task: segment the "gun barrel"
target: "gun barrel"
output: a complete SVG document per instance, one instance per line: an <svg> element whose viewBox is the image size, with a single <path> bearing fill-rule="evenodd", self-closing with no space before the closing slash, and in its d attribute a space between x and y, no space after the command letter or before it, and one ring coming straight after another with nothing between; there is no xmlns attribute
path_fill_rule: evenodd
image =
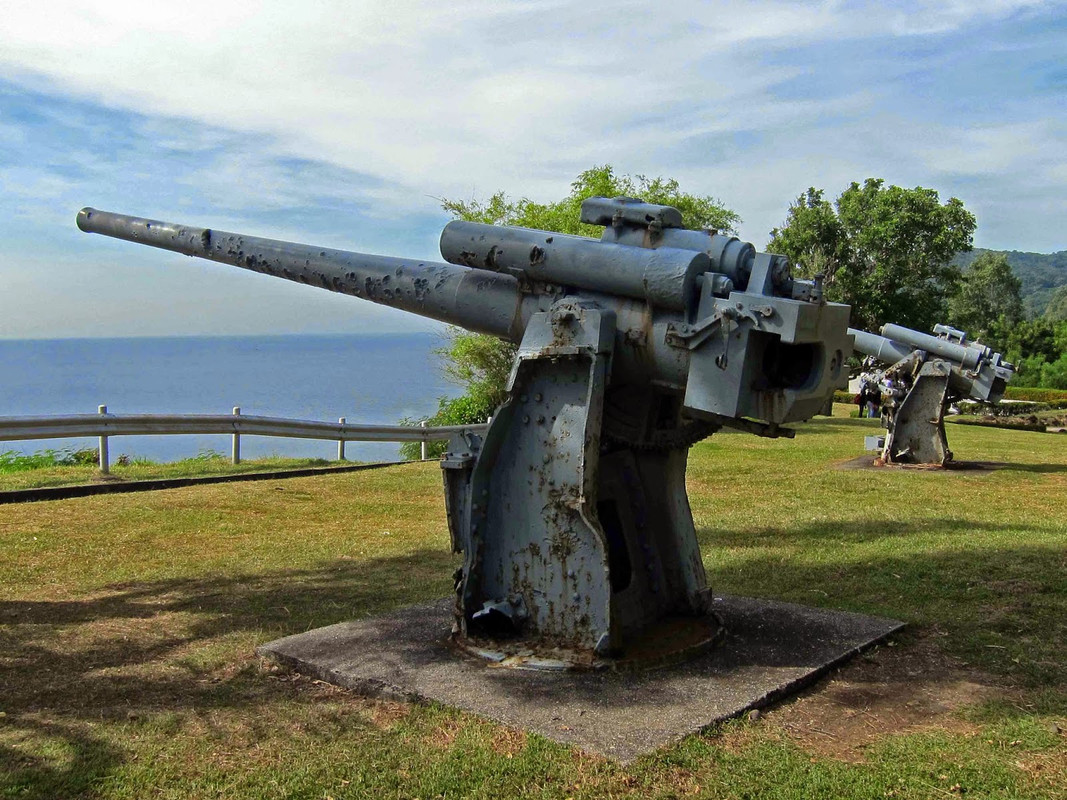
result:
<svg viewBox="0 0 1067 800"><path fill-rule="evenodd" d="M709 270L711 263L708 254L675 248L650 249L623 244L612 244L589 238L516 227L497 226L463 221L452 221L444 228L440 243L442 256L450 263L523 274L532 279L641 300L659 308L684 311L696 300L696 277Z"/></svg>
<svg viewBox="0 0 1067 800"><path fill-rule="evenodd" d="M895 324L885 324L881 330L881 335L895 341L907 345L912 349L924 350L955 362L966 369L972 370L977 368L981 362L991 354L989 348L979 345L962 345Z"/></svg>
<svg viewBox="0 0 1067 800"><path fill-rule="evenodd" d="M77 225L82 230L223 263L387 305L476 331L518 341L522 335L521 294L516 277L485 270L464 268L441 262L422 261L336 250L154 220L83 208L77 215Z"/></svg>
<svg viewBox="0 0 1067 800"><path fill-rule="evenodd" d="M906 346L880 335L858 329L848 328L848 333L855 337L854 349L859 352L872 357L885 364L893 364L908 356L912 351L911 347Z"/></svg>

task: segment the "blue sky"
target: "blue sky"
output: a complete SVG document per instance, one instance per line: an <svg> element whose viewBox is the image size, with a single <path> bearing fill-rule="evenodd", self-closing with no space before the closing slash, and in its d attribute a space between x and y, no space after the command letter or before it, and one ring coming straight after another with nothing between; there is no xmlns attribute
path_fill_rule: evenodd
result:
<svg viewBox="0 0 1067 800"><path fill-rule="evenodd" d="M813 184L835 197L851 181L871 176L960 198L977 217L976 246L1044 252L1067 250L1067 10L1062 4L989 0L953 3L618 2L356 2L258 3L188 0L176 14L173 4L51 2L6 9L0 51L0 338L426 329L419 319L349 298L77 232L73 216L84 206L365 251L434 259L443 216L436 198L486 197L498 190L545 201L561 197L580 170L608 162L621 172L677 177L688 192L714 195L742 215L741 235L761 248L796 196Z"/></svg>

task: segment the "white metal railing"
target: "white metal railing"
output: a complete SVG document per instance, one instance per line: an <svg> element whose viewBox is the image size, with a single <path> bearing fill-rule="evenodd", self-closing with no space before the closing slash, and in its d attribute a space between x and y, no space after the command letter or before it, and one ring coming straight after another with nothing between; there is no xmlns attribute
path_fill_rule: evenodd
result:
<svg viewBox="0 0 1067 800"><path fill-rule="evenodd" d="M106 406L101 405L97 414L26 417L0 417L0 441L15 441L60 438L99 437L99 469L106 474L109 470L109 438L113 436L136 435L232 434L232 463L240 463L240 436L251 435L336 441L338 445L338 460L344 460L344 446L346 441L422 442L421 459L427 460L427 442L449 438L452 434L464 432L483 433L486 425L428 427L424 421L418 426L379 426L347 423L343 417L336 423L286 418L241 415L239 407L234 407L232 415L108 414Z"/></svg>

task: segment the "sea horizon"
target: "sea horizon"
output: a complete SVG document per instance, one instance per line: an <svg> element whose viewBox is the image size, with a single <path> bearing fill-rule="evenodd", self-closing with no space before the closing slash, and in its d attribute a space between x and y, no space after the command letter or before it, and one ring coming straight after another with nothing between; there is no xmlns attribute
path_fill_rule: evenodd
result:
<svg viewBox="0 0 1067 800"><path fill-rule="evenodd" d="M190 339L245 339L250 338L263 339L301 337L319 338L356 337L381 338L386 337L425 337L444 338L444 332L431 331L370 331L348 332L302 332L236 333L140 334L121 336L110 335L92 336L41 336L15 337L0 335L0 344L18 342L108 341Z"/></svg>
<svg viewBox="0 0 1067 800"><path fill-rule="evenodd" d="M329 421L345 417L350 423L395 424L402 419L425 419L436 410L439 397L460 391L444 379L435 350L442 342L439 332L393 333L210 334L171 336L94 337L0 340L0 365L5 379L0 385L0 416L40 416L95 413L102 404L112 413L229 414L238 405L243 414ZM116 436L111 444L112 453L172 462L207 452L229 452L228 436ZM274 455L316 458L335 458L336 445L331 442L251 436L241 443L246 458ZM54 439L0 443L0 451L32 452L96 446L95 439ZM352 460L389 460L397 456L398 443L350 443L345 450Z"/></svg>

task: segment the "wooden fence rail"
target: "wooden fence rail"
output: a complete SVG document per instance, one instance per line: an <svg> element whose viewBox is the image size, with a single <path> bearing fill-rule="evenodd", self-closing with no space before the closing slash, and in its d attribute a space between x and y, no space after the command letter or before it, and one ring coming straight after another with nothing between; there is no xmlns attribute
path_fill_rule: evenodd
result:
<svg viewBox="0 0 1067 800"><path fill-rule="evenodd" d="M247 415L242 415L237 406L230 415L108 414L106 406L100 406L97 414L26 417L0 417L0 442L58 438L99 437L100 470L105 473L109 471L109 454L108 439L113 436L136 435L226 434L233 436L232 459L235 464L240 462L240 436L248 435L338 441L338 460L344 459L344 443L348 441L389 442L422 441L422 459L426 459L426 442L444 439L461 432L483 433L486 425L428 427L424 422L417 426L387 426L352 424L341 418L338 423Z"/></svg>

